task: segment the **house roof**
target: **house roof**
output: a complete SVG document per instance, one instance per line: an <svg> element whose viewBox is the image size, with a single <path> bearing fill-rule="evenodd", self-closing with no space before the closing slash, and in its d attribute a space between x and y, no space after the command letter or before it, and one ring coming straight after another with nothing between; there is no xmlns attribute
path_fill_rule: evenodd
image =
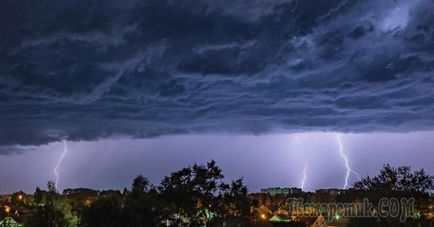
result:
<svg viewBox="0 0 434 227"><path fill-rule="evenodd" d="M289 215L281 214L274 214L269 220L269 221L274 222L291 222L290 216Z"/></svg>
<svg viewBox="0 0 434 227"><path fill-rule="evenodd" d="M16 222L12 217L8 217L4 218L1 222L0 220L0 225L13 224L18 224L17 220Z"/></svg>

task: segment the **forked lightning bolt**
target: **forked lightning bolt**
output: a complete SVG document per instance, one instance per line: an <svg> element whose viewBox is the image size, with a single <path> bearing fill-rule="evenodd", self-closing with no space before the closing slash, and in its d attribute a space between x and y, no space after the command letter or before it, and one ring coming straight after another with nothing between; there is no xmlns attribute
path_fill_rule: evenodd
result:
<svg viewBox="0 0 434 227"><path fill-rule="evenodd" d="M344 152L343 153L343 148L340 136L340 134L337 134L336 137L339 147L339 152L341 157L343 158L346 169L345 183L343 189L346 189L348 186L349 176L350 178L351 173L358 177L360 179L361 179L360 175L358 173L351 169L348 159L348 158Z"/></svg>
<svg viewBox="0 0 434 227"><path fill-rule="evenodd" d="M68 149L67 144L65 141L63 141L64 145L64 149L61 155L58 160L56 165L54 169L54 173L56 178L55 181L55 185L57 189L58 187L59 177L59 173L58 171L61 164L64 158L67 153Z"/></svg>

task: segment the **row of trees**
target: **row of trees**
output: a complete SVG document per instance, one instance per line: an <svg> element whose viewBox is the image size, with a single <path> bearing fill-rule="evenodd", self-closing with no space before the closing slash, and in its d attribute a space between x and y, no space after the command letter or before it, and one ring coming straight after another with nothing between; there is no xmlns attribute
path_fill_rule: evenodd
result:
<svg viewBox="0 0 434 227"><path fill-rule="evenodd" d="M288 208L285 195L270 196L263 194L249 194L241 178L226 184L222 171L212 160L204 165L195 164L177 171L166 177L157 186L151 185L145 177L139 176L134 179L131 189L126 189L122 192L114 190L100 192L90 189L65 189L62 195L58 193L53 182L48 182L48 191L37 189L33 195L34 205L30 207L31 212L25 217L25 227L131 227L154 226L250 226L254 223L258 223L260 218L264 214L270 215ZM416 199L415 209L422 214L431 213L432 198L428 193L432 188L433 182L431 177L424 170L414 171L407 167L394 168L386 164L377 176L364 178L354 184L354 189L350 190L343 194L333 195L318 193L302 193L296 196L301 196L305 202L316 203L336 203L359 202L364 198L368 198L375 204L381 197L411 197ZM423 216L418 219L409 219L406 224L393 219L351 219L348 226L414 226L422 223L427 219ZM15 202L22 204L23 199Z"/></svg>
<svg viewBox="0 0 434 227"><path fill-rule="evenodd" d="M395 218L352 218L348 224L349 227L365 226L380 227L394 227L399 226L403 227L418 226L434 226L433 218L426 215L432 215L434 211L432 208L433 204L433 199L429 194L433 189L433 177L426 173L423 169L413 172L409 166L403 166L396 168L387 164L383 166L378 175L371 177L367 176L354 184L354 188L363 194L364 197L368 197L372 203L376 204L382 198L411 198L415 199L414 210L413 217L409 217L404 223Z"/></svg>
<svg viewBox="0 0 434 227"><path fill-rule="evenodd" d="M98 196L96 200L88 204L84 203L80 206L72 206L66 195L62 195L57 192L53 183L49 182L47 192L39 190L35 192L35 201L44 205L37 205L25 220L25 227L121 227L178 226L236 226L245 225L251 220L250 203L247 187L243 183L242 178L228 184L224 182L224 177L221 170L213 160L203 165L196 164L182 169L164 178L159 186L152 186L144 176L139 176L134 179L131 190L126 190L122 193L107 193ZM63 194L74 194L73 190Z"/></svg>
<svg viewBox="0 0 434 227"><path fill-rule="evenodd" d="M433 178L422 169L421 170L412 172L411 168L407 166L404 166L396 168L387 164L383 166L378 175L373 177L372 178L368 176L355 183L354 186L355 189L375 191L391 191L414 192L426 192L433 189Z"/></svg>

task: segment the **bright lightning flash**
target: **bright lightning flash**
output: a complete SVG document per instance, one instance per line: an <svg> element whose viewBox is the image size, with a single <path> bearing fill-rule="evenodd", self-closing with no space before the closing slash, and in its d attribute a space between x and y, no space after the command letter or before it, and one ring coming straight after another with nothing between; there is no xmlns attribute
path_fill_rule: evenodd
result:
<svg viewBox="0 0 434 227"><path fill-rule="evenodd" d="M54 169L54 173L56 177L55 181L55 185L57 189L58 187L59 177L59 173L58 171L61 164L68 150L67 144L64 140L63 142L64 144L64 148L63 152L59 158L56 165Z"/></svg>
<svg viewBox="0 0 434 227"><path fill-rule="evenodd" d="M306 172L308 167L306 163L303 170L303 177L301 183L301 188L304 192L305 187L305 183L307 178L307 174Z"/></svg>
<svg viewBox="0 0 434 227"><path fill-rule="evenodd" d="M302 179L300 185L301 188L304 192L305 186L305 185L307 177L307 171L308 167L306 163L305 162L304 168L302 174ZM302 142L299 136L298 135L294 138L296 139L296 142L299 146Z"/></svg>
<svg viewBox="0 0 434 227"><path fill-rule="evenodd" d="M361 179L360 175L358 173L351 169L348 159L348 158L344 152L343 153L343 148L340 136L340 134L337 134L336 137L339 147L339 152L341 157L343 158L346 169L345 183L343 189L346 189L348 186L348 184L351 173L358 177L360 179Z"/></svg>

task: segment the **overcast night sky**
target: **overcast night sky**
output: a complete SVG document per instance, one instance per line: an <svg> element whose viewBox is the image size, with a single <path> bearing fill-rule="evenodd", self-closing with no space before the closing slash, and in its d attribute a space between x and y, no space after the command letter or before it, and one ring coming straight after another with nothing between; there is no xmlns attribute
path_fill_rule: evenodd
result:
<svg viewBox="0 0 434 227"><path fill-rule="evenodd" d="M156 184L166 175L190 164L215 159L229 180L243 176L251 192L270 186L299 187L303 168L307 167L306 190L331 187L342 188L346 169L339 152L338 133L352 168L363 176L375 174L385 162L394 165L410 165L414 170L423 168L434 175L434 46L434 0L128 0L56 0L1 0L0 6L0 194L21 190L29 192L55 178L53 170L64 148L63 141L68 144L68 151L59 168L60 177L58 187L90 187L99 189L127 187L136 175L142 174ZM353 182L357 179L353 174L349 180Z"/></svg>

